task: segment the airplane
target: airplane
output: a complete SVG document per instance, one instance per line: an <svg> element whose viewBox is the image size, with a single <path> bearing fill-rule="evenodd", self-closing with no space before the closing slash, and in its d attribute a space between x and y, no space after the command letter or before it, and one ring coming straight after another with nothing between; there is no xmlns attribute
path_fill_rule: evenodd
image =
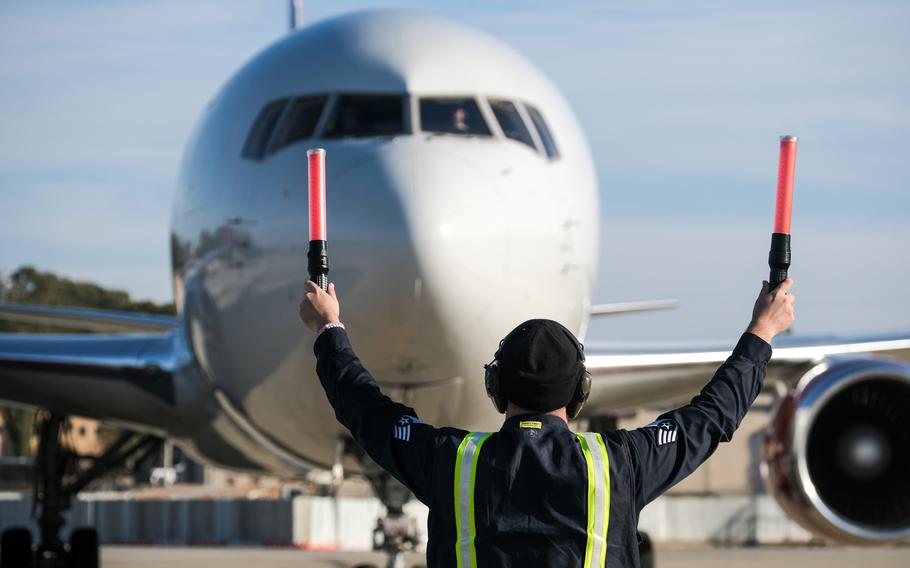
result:
<svg viewBox="0 0 910 568"><path fill-rule="evenodd" d="M366 475L395 520L410 495L366 458L336 421L315 374L312 338L296 317L307 272L306 150L326 148L330 274L343 300L343 317L358 353L389 395L411 406L429 423L481 430L497 429L501 418L487 401L479 372L506 331L531 316L558 319L583 338L592 316L668 307L664 302L594 305L592 295L599 258L601 191L583 129L556 85L517 51L485 33L440 17L401 11L371 11L338 16L296 30L253 57L213 96L191 134L179 172L169 232L176 317L45 306L0 305L0 314L13 319L93 329L95 334L0 334L0 400L44 410L35 476L40 533L36 557L47 562L67 556L78 566L97 566L97 534L91 529L74 530L67 548L61 541L62 513L79 489L161 438L171 439L197 460L225 468L300 480L317 470ZM884 544L910 536L910 491L907 458L910 410L910 333L871 337L787 338L777 343L767 374L767 389L780 397L764 446L769 488L787 513L816 536L854 544ZM695 394L730 352L724 347L588 352L587 365L595 380L583 417L591 428L614 425L616 416L643 406L682 403ZM119 439L92 467L75 475L61 465L60 428L68 415L92 417L140 434ZM9 529L2 537L3 568L32 553L31 535L24 529Z"/></svg>

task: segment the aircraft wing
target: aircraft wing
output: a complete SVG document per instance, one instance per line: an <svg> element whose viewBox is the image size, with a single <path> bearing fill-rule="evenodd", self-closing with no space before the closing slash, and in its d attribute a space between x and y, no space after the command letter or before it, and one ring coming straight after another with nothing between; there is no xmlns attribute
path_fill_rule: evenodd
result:
<svg viewBox="0 0 910 568"><path fill-rule="evenodd" d="M637 346L625 344L592 343L586 345L586 365L594 378L591 396L585 408L585 414L615 414L627 412L645 406L672 405L687 401L698 392L710 378L716 369L731 353L733 345L705 345L683 346L677 344ZM773 353L766 378L766 386L780 381L791 387L810 369L825 360L849 356L879 355L910 362L910 332L886 335L845 337L814 337L778 336L773 345Z"/></svg>
<svg viewBox="0 0 910 568"><path fill-rule="evenodd" d="M0 303L0 319L36 324L100 332L146 332L167 331L177 326L176 316L172 316L121 311L45 305Z"/></svg>
<svg viewBox="0 0 910 568"><path fill-rule="evenodd" d="M53 306L0 304L0 318L79 329L122 333L0 333L0 399L9 403L47 409L63 414L74 414L119 423L140 431L161 432L171 429L175 399L174 375L188 358L182 335L176 328L176 318L168 316Z"/></svg>
<svg viewBox="0 0 910 568"><path fill-rule="evenodd" d="M199 459L250 472L269 472L290 477L300 477L313 466L290 454L257 431L223 393L215 391L201 376L191 353L185 329L177 324L177 318L155 315L45 306L7 306L0 308L0 319L13 312L16 319L55 325L62 323L78 329L90 328L123 331L163 328L167 331L127 333L0 333L0 404L45 409L63 416L76 415L97 419L133 431L185 442L184 449ZM231 413L229 419L218 410Z"/></svg>

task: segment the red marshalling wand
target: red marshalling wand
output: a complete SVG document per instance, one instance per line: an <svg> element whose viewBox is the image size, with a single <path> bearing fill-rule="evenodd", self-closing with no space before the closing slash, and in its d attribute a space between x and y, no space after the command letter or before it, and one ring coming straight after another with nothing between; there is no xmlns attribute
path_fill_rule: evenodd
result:
<svg viewBox="0 0 910 568"><path fill-rule="evenodd" d="M769 258L770 275L769 279L770 289L774 289L782 282L787 279L791 259L790 236L791 228L792 198L795 167L797 139L795 136L780 136L780 150L774 231L772 237Z"/></svg>
<svg viewBox="0 0 910 568"><path fill-rule="evenodd" d="M308 168L309 236L308 263L308 270L309 278L324 290L327 290L329 269L327 257L326 214L325 171L325 149L318 148L307 150Z"/></svg>

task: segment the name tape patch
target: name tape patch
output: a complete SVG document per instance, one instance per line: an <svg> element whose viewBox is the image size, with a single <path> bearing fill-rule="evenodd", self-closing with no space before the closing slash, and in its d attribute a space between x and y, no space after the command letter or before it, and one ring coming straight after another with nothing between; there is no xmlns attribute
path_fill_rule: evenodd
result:
<svg viewBox="0 0 910 568"><path fill-rule="evenodd" d="M519 427L521 428L542 429L542 422L538 421L522 421L519 423Z"/></svg>

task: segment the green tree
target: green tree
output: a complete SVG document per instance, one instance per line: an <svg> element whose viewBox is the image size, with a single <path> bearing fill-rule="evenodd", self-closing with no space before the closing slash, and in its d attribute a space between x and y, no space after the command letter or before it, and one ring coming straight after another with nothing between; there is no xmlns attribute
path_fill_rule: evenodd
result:
<svg viewBox="0 0 910 568"><path fill-rule="evenodd" d="M23 303L115 310L171 315L175 313L175 303L157 304L147 300L137 301L132 299L126 291L108 289L91 282L77 281L61 276L49 271L44 272L27 265L19 268L6 279L0 277L0 302ZM72 332L72 329L64 329L47 326L4 321L0 318L0 332Z"/></svg>
<svg viewBox="0 0 910 568"><path fill-rule="evenodd" d="M16 270L0 288L4 301L10 302L68 306L129 311L139 311L160 314L175 314L174 303L158 304L148 301L134 301L126 291L108 289L91 282L76 281L60 276L50 271L42 272L32 266L23 266Z"/></svg>

